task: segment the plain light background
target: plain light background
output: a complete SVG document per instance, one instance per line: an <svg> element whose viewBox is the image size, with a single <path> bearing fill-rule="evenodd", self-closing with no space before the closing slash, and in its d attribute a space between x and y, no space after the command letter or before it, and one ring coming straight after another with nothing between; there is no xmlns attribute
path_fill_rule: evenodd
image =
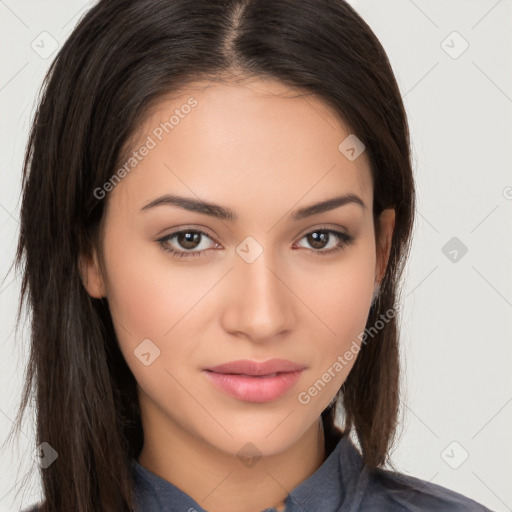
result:
<svg viewBox="0 0 512 512"><path fill-rule="evenodd" d="M386 50L398 80L409 117L418 201L417 219L412 250L405 277L400 323L404 372L402 406L404 425L393 459L399 470L467 495L496 511L512 511L512 383L510 366L512 361L512 154L512 0L356 0L350 2L372 28ZM28 326L15 338L14 325L20 281L12 272L7 275L17 244L22 159L39 86L54 55L53 48L62 45L82 14L94 3L75 0L0 0L0 157L0 279L6 278L0 285L0 443L6 438L18 405L27 356ZM32 455L36 443L28 415L17 447L0 451L0 512L19 510L40 499L40 482ZM30 474L30 484L16 494L23 475Z"/></svg>

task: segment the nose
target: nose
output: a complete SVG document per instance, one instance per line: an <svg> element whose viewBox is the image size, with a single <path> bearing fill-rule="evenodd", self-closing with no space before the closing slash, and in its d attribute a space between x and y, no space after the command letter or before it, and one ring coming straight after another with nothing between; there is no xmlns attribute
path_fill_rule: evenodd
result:
<svg viewBox="0 0 512 512"><path fill-rule="evenodd" d="M263 251L261 255L254 261L250 263L237 255L235 257L235 267L230 273L228 286L225 292L225 305L222 311L222 319L223 327L226 331L239 336L245 336L253 341L260 342L273 339L293 329L296 321L295 308L296 297L287 282L288 272L272 258L269 251Z"/></svg>

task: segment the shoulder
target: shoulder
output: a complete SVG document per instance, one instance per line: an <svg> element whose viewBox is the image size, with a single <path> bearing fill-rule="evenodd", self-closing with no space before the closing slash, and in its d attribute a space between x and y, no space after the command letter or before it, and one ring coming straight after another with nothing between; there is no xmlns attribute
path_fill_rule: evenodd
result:
<svg viewBox="0 0 512 512"><path fill-rule="evenodd" d="M366 488L365 496L362 501L370 510L420 512L433 510L447 512L492 512L488 508L461 494L436 484L407 475L379 468L380 469L368 470L368 482Z"/></svg>

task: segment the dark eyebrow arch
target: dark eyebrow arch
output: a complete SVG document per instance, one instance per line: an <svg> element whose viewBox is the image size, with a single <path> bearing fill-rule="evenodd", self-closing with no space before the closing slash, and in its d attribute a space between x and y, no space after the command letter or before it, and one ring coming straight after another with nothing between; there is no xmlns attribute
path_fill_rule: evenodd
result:
<svg viewBox="0 0 512 512"><path fill-rule="evenodd" d="M227 221L234 222L238 219L238 215L233 210L219 205L185 197L170 194L166 194L151 201L141 208L141 212L163 205L173 205L192 211L212 216ZM343 206L347 204L359 204L364 210L366 206L359 196L351 193L336 197L298 209L291 215L291 219L296 221Z"/></svg>
<svg viewBox="0 0 512 512"><path fill-rule="evenodd" d="M364 209L367 207L360 197L352 193L344 195L338 196L325 201L314 204L300 209L292 214L292 220L300 220L307 217L324 212L349 204L358 204Z"/></svg>

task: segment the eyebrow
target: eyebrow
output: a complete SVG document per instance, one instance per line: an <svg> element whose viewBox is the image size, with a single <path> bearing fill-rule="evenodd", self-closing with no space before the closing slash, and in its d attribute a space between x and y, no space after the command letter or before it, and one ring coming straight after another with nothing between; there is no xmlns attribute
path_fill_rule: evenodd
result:
<svg viewBox="0 0 512 512"><path fill-rule="evenodd" d="M228 208L216 204L181 196L167 194L159 197L151 201L141 208L141 212L163 205L171 205L180 207L189 211L196 212L215 217L219 219L234 222L238 219L238 214ZM349 204L356 204L365 209L366 205L359 196L351 193L339 196L301 208L291 214L291 219L296 221L340 207Z"/></svg>

